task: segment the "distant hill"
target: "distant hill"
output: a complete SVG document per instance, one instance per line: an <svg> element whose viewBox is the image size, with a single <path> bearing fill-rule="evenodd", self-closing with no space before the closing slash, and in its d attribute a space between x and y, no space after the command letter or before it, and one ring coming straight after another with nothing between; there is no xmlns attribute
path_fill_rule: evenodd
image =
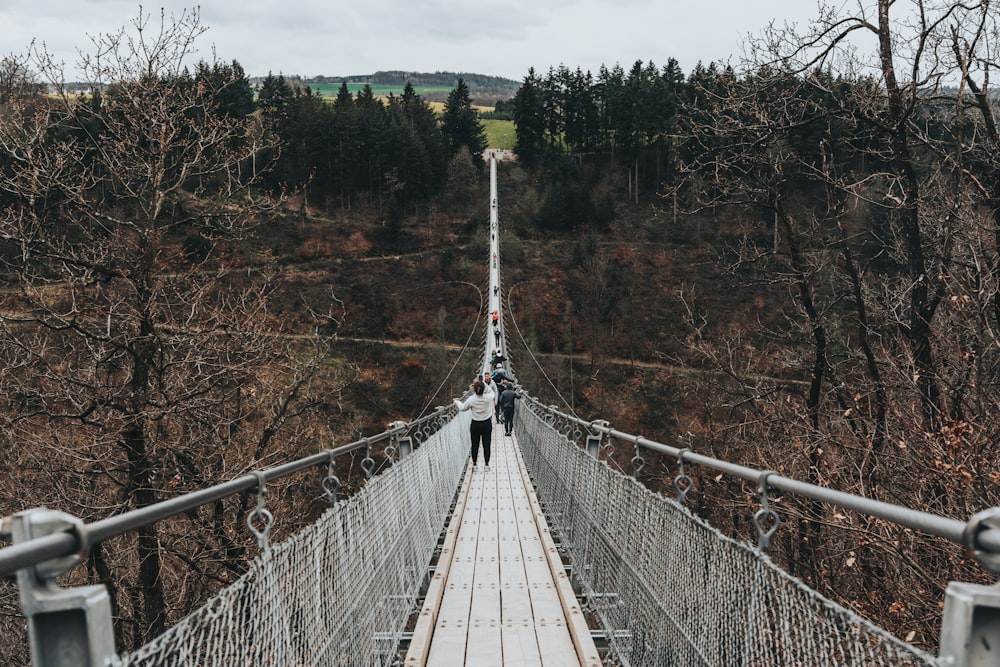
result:
<svg viewBox="0 0 1000 667"><path fill-rule="evenodd" d="M522 82L506 78L473 73L438 72L426 73L395 70L376 72L372 74L341 76L317 76L301 80L305 83L317 85L339 85L344 82L351 84L362 84L367 83L382 90L391 89L398 95L407 82L411 83L427 101L444 101L448 92L454 88L459 78L463 79L469 88L470 94L476 104L493 107L498 100L512 99Z"/></svg>

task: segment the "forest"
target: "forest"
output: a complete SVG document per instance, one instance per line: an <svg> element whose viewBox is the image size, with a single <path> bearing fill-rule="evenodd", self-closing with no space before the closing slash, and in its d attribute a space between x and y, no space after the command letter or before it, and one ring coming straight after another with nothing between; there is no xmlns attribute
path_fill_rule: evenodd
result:
<svg viewBox="0 0 1000 667"><path fill-rule="evenodd" d="M508 110L517 128L516 160L500 164L500 195L506 315L519 382L544 400L648 438L818 484L963 520L1000 502L997 409L1000 402L1000 170L996 96L991 86L999 13L992 5L920 1L921 20L902 20L889 0L874 0L871 13L829 8L801 30L774 25L750 46L745 62L700 64L685 75L675 60L604 66L595 74L563 66L526 74ZM0 61L0 441L0 516L39 504L63 509L89 521L189 491L377 430L462 392L479 359L461 357L480 314L487 207L482 156L487 144L467 87L460 78L439 115L412 89L384 100L365 90L326 101L295 80L273 75L254 87L237 62L185 64L186 47L203 29L194 17L159 32L157 48L128 50L128 41L112 40L122 71L94 70L94 79L114 82L91 96L43 95L45 58ZM934 650L947 581L992 582L993 576L961 548L887 523L786 496L773 501L785 520L768 553L776 562L826 595L911 642ZM245 495L93 548L76 579L108 584L115 600L119 646L137 647L244 572L255 551L243 525L252 498ZM756 491L743 483L693 470L692 509L732 536L748 539ZM273 490L286 535L323 510L308 480ZM3 637L21 637L16 588L0 583ZM654 491L669 493L675 462L651 459L640 480ZM23 641L2 641L0 665L24 662ZM343 463L346 491L362 483L354 462ZM623 443L613 464L626 468L632 451ZM870 50L851 47L855 32L869 35Z"/></svg>

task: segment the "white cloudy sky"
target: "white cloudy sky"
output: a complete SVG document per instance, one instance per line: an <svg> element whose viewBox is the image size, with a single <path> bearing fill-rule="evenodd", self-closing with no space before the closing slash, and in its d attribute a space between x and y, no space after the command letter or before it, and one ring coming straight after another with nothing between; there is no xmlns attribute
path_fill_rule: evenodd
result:
<svg viewBox="0 0 1000 667"><path fill-rule="evenodd" d="M201 21L209 30L197 41L197 59L212 60L212 48L222 61L238 60L249 75L283 74L342 76L388 70L473 72L522 79L530 66L540 71L562 64L596 72L601 64L630 66L637 59L662 65L673 56L687 74L697 62L724 61L739 55L744 38L763 29L773 19L803 24L818 12L815 0L515 0L487 2L470 0L240 0L215 0L201 4ZM139 3L127 0L0 0L0 56L21 53L34 38L67 65L67 75L77 58L76 48L92 54L90 35L113 32L138 16ZM162 0L142 5L158 17L161 7L175 14L196 4Z"/></svg>

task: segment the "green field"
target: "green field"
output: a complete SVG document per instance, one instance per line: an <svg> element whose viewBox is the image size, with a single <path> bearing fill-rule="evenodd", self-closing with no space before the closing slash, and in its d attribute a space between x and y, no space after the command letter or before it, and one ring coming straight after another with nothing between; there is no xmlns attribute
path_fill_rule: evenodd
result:
<svg viewBox="0 0 1000 667"><path fill-rule="evenodd" d="M513 149L515 141L515 129L513 121L501 120L482 120L481 122L486 129L488 141L488 146L492 148Z"/></svg>

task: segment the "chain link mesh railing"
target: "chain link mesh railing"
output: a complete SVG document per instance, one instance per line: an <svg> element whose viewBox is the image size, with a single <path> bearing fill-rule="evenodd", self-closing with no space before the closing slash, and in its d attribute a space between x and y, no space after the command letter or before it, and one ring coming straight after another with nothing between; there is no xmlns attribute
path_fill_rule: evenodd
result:
<svg viewBox="0 0 1000 667"><path fill-rule="evenodd" d="M536 413L526 409L518 412L517 436L532 479L583 588L587 608L594 613L608 636L610 663L633 666L934 665L937 659L903 642L849 610L823 597L777 567L763 552L725 536L673 500L654 493L586 453Z"/></svg>
<svg viewBox="0 0 1000 667"><path fill-rule="evenodd" d="M336 504L315 523L262 554L244 576L161 636L118 661L119 667L194 666L204 667L322 665L352 666L387 665L396 661L398 646L451 506L468 456L467 439L468 417L454 418L398 464L376 477L362 491Z"/></svg>

